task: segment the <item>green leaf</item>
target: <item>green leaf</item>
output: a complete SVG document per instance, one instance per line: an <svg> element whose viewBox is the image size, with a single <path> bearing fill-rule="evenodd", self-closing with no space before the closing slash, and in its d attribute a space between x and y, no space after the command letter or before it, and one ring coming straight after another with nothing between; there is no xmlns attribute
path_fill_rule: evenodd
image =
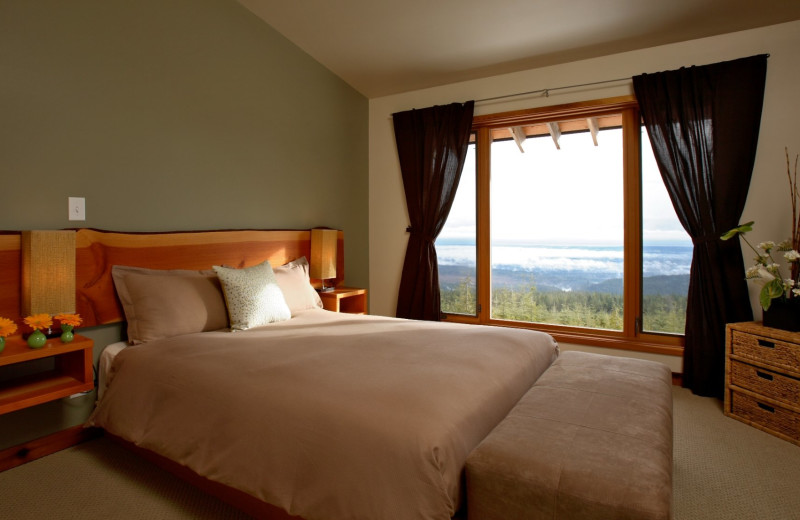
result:
<svg viewBox="0 0 800 520"><path fill-rule="evenodd" d="M782 281L778 277L769 282L766 286L769 290L770 296L773 298L777 298L783 296L784 289Z"/></svg>
<svg viewBox="0 0 800 520"><path fill-rule="evenodd" d="M782 297L784 291L782 282L779 278L775 278L764 285L760 293L760 302L763 309L768 311L772 299Z"/></svg>
<svg viewBox="0 0 800 520"><path fill-rule="evenodd" d="M760 303L763 310L768 310L770 306L772 298L770 295L766 285L762 289L760 293Z"/></svg>
<svg viewBox="0 0 800 520"><path fill-rule="evenodd" d="M737 227L732 229L725 233L720 237L723 240L728 240L739 234L744 234L744 233L752 231L753 227L754 221L749 222L741 225Z"/></svg>

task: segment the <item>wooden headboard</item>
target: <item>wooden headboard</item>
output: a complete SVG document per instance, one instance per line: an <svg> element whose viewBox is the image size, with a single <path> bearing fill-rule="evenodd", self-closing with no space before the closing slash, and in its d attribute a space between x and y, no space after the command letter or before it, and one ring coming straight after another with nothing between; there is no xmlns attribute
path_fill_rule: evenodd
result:
<svg viewBox="0 0 800 520"><path fill-rule="evenodd" d="M310 230L249 230L148 233L127 233L78 228L76 238L76 310L83 319L83 327L124 321L124 315L115 292L111 272L112 265L123 265L161 269L209 269L213 265L225 265L238 268L251 266L267 260L276 267L302 256L310 257ZM20 321L20 232L0 233L0 316ZM340 230L338 240L337 269L336 285L344 279L343 234Z"/></svg>
<svg viewBox="0 0 800 520"><path fill-rule="evenodd" d="M0 233L0 317L11 319L21 324L21 255L20 251L21 245L21 232L10 231Z"/></svg>

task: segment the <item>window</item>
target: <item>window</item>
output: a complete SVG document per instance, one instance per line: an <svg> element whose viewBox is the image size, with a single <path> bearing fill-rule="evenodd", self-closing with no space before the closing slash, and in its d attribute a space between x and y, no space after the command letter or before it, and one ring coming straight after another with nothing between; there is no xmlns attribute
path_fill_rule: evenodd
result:
<svg viewBox="0 0 800 520"><path fill-rule="evenodd" d="M560 340L670 353L681 347L692 244L677 219L657 169L633 98L614 99L474 118L474 133L450 218L436 242L443 310L448 320L536 328L550 332Z"/></svg>
<svg viewBox="0 0 800 520"><path fill-rule="evenodd" d="M642 222L642 327L644 331L675 333L682 334L684 329L690 270L693 248L691 239L680 224L658 170L646 131L642 126L641 134Z"/></svg>
<svg viewBox="0 0 800 520"><path fill-rule="evenodd" d="M477 279L476 212L476 179L475 142L473 134L468 148L464 166L456 195L446 224L436 241L442 312L476 316L477 309L476 283Z"/></svg>

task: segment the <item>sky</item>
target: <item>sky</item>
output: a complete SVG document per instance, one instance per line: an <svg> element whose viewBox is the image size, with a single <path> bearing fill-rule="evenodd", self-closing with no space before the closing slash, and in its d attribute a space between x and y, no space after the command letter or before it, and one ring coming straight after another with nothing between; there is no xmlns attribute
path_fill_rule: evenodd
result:
<svg viewBox="0 0 800 520"><path fill-rule="evenodd" d="M491 214L493 244L524 243L546 245L623 245L622 132L619 128L599 131L598 146L594 146L589 132L561 135L558 150L551 137L528 138L523 145L525 152L521 153L514 140L494 142L492 149ZM643 135L643 224L645 245L690 245L691 241L678 221L660 177L647 138ZM456 198L446 225L439 239L475 238L475 162L474 149L471 145Z"/></svg>

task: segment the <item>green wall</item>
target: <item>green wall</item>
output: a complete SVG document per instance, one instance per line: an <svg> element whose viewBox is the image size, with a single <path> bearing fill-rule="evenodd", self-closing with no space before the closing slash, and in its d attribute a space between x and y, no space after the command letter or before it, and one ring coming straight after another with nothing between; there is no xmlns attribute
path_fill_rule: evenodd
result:
<svg viewBox="0 0 800 520"><path fill-rule="evenodd" d="M347 285L368 286L368 100L233 0L0 0L0 229L11 230L86 227L123 231L152 231L243 228L294 229L327 226L344 230ZM56 402L0 416L0 449L82 422L92 405L91 397ZM119 326L81 330L96 341L95 354L122 335ZM67 219L67 197L86 197L86 221L76 222Z"/></svg>

